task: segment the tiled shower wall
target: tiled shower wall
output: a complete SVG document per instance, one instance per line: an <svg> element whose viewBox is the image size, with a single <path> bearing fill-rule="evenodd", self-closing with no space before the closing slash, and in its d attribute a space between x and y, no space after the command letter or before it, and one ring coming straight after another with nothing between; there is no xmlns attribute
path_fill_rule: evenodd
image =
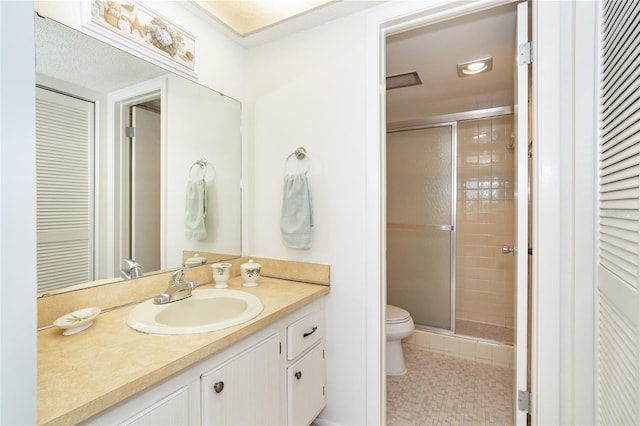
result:
<svg viewBox="0 0 640 426"><path fill-rule="evenodd" d="M456 252L456 320L472 321L512 328L514 323L514 256L501 254L502 245L514 246L514 183L513 116L499 118L459 122L457 130L457 190L456 217L457 221Z"/></svg>

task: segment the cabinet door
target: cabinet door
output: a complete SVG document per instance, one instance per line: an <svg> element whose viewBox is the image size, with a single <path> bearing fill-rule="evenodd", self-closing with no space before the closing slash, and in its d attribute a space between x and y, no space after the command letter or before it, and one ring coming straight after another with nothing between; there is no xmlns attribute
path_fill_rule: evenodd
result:
<svg viewBox="0 0 640 426"><path fill-rule="evenodd" d="M324 349L323 344L318 344L309 352L294 363L288 369L288 424L297 426L302 425L309 425L324 407L326 403L325 384L325 372Z"/></svg>
<svg viewBox="0 0 640 426"><path fill-rule="evenodd" d="M186 386L181 388L127 420L123 424L131 426L154 425L182 425L197 424L197 418L194 419L191 409L192 405L191 392L189 387Z"/></svg>
<svg viewBox="0 0 640 426"><path fill-rule="evenodd" d="M283 423L282 414L283 400L281 367L282 353L281 355L280 335L276 334L252 347L213 370L201 376L201 390L202 422L206 425L279 425Z"/></svg>

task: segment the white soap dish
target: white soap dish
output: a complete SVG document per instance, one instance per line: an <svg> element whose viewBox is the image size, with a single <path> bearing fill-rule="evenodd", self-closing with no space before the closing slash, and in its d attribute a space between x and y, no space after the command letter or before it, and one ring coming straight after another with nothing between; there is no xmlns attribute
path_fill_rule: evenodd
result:
<svg viewBox="0 0 640 426"><path fill-rule="evenodd" d="M82 331L90 327L93 323L93 319L101 312L100 308L95 307L91 307L72 312L61 317L55 320L53 324L55 326L64 329L62 335L71 335Z"/></svg>

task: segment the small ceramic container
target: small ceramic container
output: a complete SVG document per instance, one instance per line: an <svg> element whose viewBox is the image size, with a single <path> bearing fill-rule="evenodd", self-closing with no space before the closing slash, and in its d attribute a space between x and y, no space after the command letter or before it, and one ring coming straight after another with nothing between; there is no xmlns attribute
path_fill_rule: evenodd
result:
<svg viewBox="0 0 640 426"><path fill-rule="evenodd" d="M258 285L257 280L259 278L261 270L261 266L259 263L255 263L253 260L249 260L248 262L241 265L240 267L241 275L244 281L243 286L248 287L253 287Z"/></svg>
<svg viewBox="0 0 640 426"><path fill-rule="evenodd" d="M200 266L206 263L206 258L196 253L194 256L187 259L184 264L185 267L193 267Z"/></svg>
<svg viewBox="0 0 640 426"><path fill-rule="evenodd" d="M215 284L214 288L227 288L228 284L227 282L230 276L230 270L232 265L229 263L222 263L218 262L211 265L214 280L216 284Z"/></svg>
<svg viewBox="0 0 640 426"><path fill-rule="evenodd" d="M61 317L54 321L53 325L64 330L62 334L65 335L71 335L82 331L90 327L93 323L93 319L101 312L100 308L95 307L93 308L87 308L72 312Z"/></svg>

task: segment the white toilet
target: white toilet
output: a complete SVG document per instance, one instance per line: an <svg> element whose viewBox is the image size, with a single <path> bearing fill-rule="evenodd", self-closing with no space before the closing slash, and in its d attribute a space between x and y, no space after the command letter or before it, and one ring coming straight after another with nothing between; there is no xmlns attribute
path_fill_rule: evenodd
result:
<svg viewBox="0 0 640 426"><path fill-rule="evenodd" d="M401 344L401 339L409 336L413 333L415 326L409 312L401 308L391 305L386 305L386 375L402 375L406 373L405 361Z"/></svg>

